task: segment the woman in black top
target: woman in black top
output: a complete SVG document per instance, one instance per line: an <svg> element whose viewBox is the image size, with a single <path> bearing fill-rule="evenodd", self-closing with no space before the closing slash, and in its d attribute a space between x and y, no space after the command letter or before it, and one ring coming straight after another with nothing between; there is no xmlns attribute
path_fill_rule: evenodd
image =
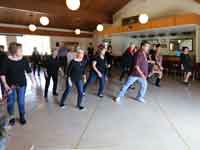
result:
<svg viewBox="0 0 200 150"><path fill-rule="evenodd" d="M20 122L22 125L26 123L25 116L25 101L26 81L25 73L26 71L29 75L31 79L31 80L33 84L33 79L31 75L31 69L29 65L28 61L23 58L22 53L21 44L15 43L11 43L9 46L9 55L5 60L2 67L1 72L1 78L4 84L5 89L8 95L7 100L7 109L11 119L10 119L9 123L12 125L14 125L15 124L14 111L16 96L17 98L18 106L20 117Z"/></svg>
<svg viewBox="0 0 200 150"><path fill-rule="evenodd" d="M77 108L81 110L85 108L81 105L83 96L83 82L82 77L86 77L84 75L85 65L86 67L86 61L84 61L84 51L82 50L78 50L77 55L76 53L76 58L73 60L71 62L68 68L67 73L67 86L65 92L63 94L62 99L61 97L60 107L64 107L64 102L66 98L70 92L72 88L72 83L74 83L77 89L78 93Z"/></svg>
<svg viewBox="0 0 200 150"><path fill-rule="evenodd" d="M100 48L97 56L93 61L92 64L92 71L91 69L90 74L86 84L84 86L84 90L83 88L84 94L85 96L85 92L88 86L89 85L93 82L98 78L99 82L99 86L98 95L99 97L103 97L103 92L105 84L105 79L106 71L109 66L107 63L105 56L105 54L107 50L106 48L102 48L101 50Z"/></svg>
<svg viewBox="0 0 200 150"><path fill-rule="evenodd" d="M34 50L32 56L31 60L32 59L33 67L33 71L34 77L37 69L37 73L39 77L40 75L40 69L41 57L36 47L34 47Z"/></svg>
<svg viewBox="0 0 200 150"><path fill-rule="evenodd" d="M107 73L106 73L108 77L111 77L111 68L113 61L112 50L112 46L108 46L108 50L105 54L107 62L109 66L108 70L107 68Z"/></svg>
<svg viewBox="0 0 200 150"><path fill-rule="evenodd" d="M182 51L184 52L182 53L180 59L181 57L181 65L182 71L183 69L185 73L186 73L184 77L184 83L187 84L188 84L189 80L190 76L191 78L192 73L192 69L193 65L192 64L192 60L189 54L189 48L187 47L183 47Z"/></svg>
<svg viewBox="0 0 200 150"><path fill-rule="evenodd" d="M47 100L48 95L48 91L50 83L51 77L53 80L53 94L54 96L58 96L57 91L56 93L57 89L58 75L58 71L61 66L59 59L57 56L58 55L58 51L57 50L53 50L52 55L53 56L50 56L47 60L45 64L46 69L44 71L46 82L45 87L45 91L44 95Z"/></svg>

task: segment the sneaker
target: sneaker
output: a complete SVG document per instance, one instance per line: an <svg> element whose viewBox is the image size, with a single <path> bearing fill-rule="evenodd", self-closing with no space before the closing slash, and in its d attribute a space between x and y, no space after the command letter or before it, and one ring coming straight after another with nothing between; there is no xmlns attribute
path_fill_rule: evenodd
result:
<svg viewBox="0 0 200 150"><path fill-rule="evenodd" d="M86 109L82 106L78 106L77 108L82 111Z"/></svg>
<svg viewBox="0 0 200 150"><path fill-rule="evenodd" d="M10 126L14 126L15 124L15 118L13 118L9 120L9 124Z"/></svg>
<svg viewBox="0 0 200 150"><path fill-rule="evenodd" d="M26 119L23 117L21 117L20 120L19 120L21 125L25 125L26 123Z"/></svg>
<svg viewBox="0 0 200 150"><path fill-rule="evenodd" d="M53 93L53 96L58 96L58 93Z"/></svg>
<svg viewBox="0 0 200 150"><path fill-rule="evenodd" d="M137 101L142 103L146 103L145 102L144 98L136 98Z"/></svg>
<svg viewBox="0 0 200 150"><path fill-rule="evenodd" d="M64 104L61 104L59 105L61 109L62 109L66 108Z"/></svg>
<svg viewBox="0 0 200 150"><path fill-rule="evenodd" d="M86 96L86 94L87 93L83 92L83 96Z"/></svg>
<svg viewBox="0 0 200 150"><path fill-rule="evenodd" d="M103 98L105 96L102 94L98 94L98 97Z"/></svg>
<svg viewBox="0 0 200 150"><path fill-rule="evenodd" d="M117 103L120 103L120 97L116 97L118 98L113 98L113 101Z"/></svg>

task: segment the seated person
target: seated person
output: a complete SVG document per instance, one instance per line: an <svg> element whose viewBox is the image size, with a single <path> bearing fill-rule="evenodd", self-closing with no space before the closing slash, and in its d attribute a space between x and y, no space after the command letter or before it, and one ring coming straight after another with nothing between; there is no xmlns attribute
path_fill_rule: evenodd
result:
<svg viewBox="0 0 200 150"><path fill-rule="evenodd" d="M187 84L189 83L189 80L192 74L192 69L193 65L192 64L192 60L189 54L189 48L187 47L183 47L182 51L183 51L180 58L181 60L181 68L184 72L185 74L184 79L184 83Z"/></svg>
<svg viewBox="0 0 200 150"><path fill-rule="evenodd" d="M156 50L154 52L150 53L149 60L149 73L148 78L151 78L154 74L155 76L155 74L159 76L157 77L155 85L158 87L160 87L160 82L163 76L162 58L162 56L160 54L160 44L157 44L156 46Z"/></svg>

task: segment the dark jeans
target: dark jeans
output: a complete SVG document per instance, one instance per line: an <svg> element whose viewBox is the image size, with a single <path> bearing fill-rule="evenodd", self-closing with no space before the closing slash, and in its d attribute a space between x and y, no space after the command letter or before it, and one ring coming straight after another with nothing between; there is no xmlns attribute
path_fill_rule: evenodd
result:
<svg viewBox="0 0 200 150"><path fill-rule="evenodd" d="M36 69L39 77L40 75L40 65L38 64L33 64L33 72L35 77Z"/></svg>
<svg viewBox="0 0 200 150"><path fill-rule="evenodd" d="M7 103L7 109L10 116L14 115L15 102L17 98L18 106L18 108L20 116L24 115L25 113L25 98L26 86L21 86L23 87L18 87L11 90L11 92L8 96Z"/></svg>
<svg viewBox="0 0 200 150"><path fill-rule="evenodd" d="M98 95L104 94L103 93L105 85L105 74L101 74L103 75L101 78L99 77L98 76L94 71L91 71L88 79L86 84L84 85L83 92L85 93L88 86L92 83L97 79L99 80L99 86Z"/></svg>
<svg viewBox="0 0 200 150"><path fill-rule="evenodd" d="M50 83L51 77L53 80L53 94L56 94L57 88L58 76L57 72L56 74L49 74L48 72L48 77L46 77L45 91L45 97L47 97L48 93L48 91Z"/></svg>
<svg viewBox="0 0 200 150"><path fill-rule="evenodd" d="M127 76L129 72L129 67L127 66L128 67L124 66L126 67L122 68L122 72L120 76L120 81L122 81L122 80L126 74Z"/></svg>
<svg viewBox="0 0 200 150"><path fill-rule="evenodd" d="M83 94L83 81L81 80L77 81L72 81L75 85L77 89L78 94L77 101L77 107L80 107L82 102ZM72 89L72 85L71 87L68 83L68 80L67 83L66 90L65 90L61 99L60 105L63 105L67 97Z"/></svg>

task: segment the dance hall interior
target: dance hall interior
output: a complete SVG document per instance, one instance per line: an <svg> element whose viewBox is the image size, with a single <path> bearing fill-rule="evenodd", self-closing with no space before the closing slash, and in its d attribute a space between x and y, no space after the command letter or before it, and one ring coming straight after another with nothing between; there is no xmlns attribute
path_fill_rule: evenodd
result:
<svg viewBox="0 0 200 150"><path fill-rule="evenodd" d="M0 0L0 150L200 150L200 0Z"/></svg>

